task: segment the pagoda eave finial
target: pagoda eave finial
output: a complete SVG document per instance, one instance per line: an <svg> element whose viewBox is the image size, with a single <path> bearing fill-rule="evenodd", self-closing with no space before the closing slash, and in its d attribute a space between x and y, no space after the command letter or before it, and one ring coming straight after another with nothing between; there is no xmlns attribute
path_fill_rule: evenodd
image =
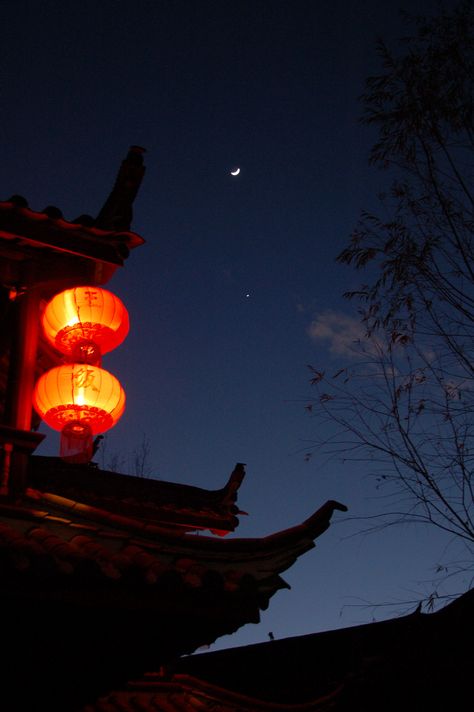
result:
<svg viewBox="0 0 474 712"><path fill-rule="evenodd" d="M145 171L143 155L147 149L132 144L126 157L122 162L113 188L95 221L95 226L102 229L117 231L130 231L133 215L133 204L141 184Z"/></svg>

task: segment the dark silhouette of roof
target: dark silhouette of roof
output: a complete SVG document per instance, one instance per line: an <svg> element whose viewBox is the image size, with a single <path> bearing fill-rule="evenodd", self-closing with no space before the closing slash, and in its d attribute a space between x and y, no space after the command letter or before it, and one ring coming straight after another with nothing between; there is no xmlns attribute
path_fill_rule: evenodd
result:
<svg viewBox="0 0 474 712"><path fill-rule="evenodd" d="M119 231L126 231L130 230L133 217L132 207L145 172L143 160L144 148L137 146L132 146L121 165L117 178L111 193L105 203L95 221L95 226L106 230Z"/></svg>
<svg viewBox="0 0 474 712"><path fill-rule="evenodd" d="M127 229L107 229L97 226L91 217L84 215L68 222L57 207L49 206L39 212L32 210L22 196L13 196L5 201L0 201L0 255L4 252L10 256L16 252L19 259L35 259L40 257L40 252L59 253L99 261L118 266L122 265L132 249L144 243L143 238Z"/></svg>
<svg viewBox="0 0 474 712"><path fill-rule="evenodd" d="M235 530L239 523L238 515L242 513L236 505L238 490L245 476L244 464L238 463L223 488L212 491L188 485L168 482L152 478L141 478L103 470L93 465L68 463L57 457L33 456L30 461L30 486L45 492L53 492L57 495L81 502L90 506L104 509L111 513L127 516L181 531L209 530L213 533L223 535Z"/></svg>
<svg viewBox="0 0 474 712"><path fill-rule="evenodd" d="M474 661L472 634L474 619L474 589L442 609L432 614L415 613L382 622L302 636L183 658L173 668L150 674L129 684L126 689L113 692L87 707L85 712L114 712L164 710L171 712L182 710L205 712L217 709L221 712L291 711L296 712L381 712L431 712L472 710L472 669Z"/></svg>
<svg viewBox="0 0 474 712"><path fill-rule="evenodd" d="M131 231L132 207L144 175L143 154L145 150L133 145L120 167L115 184L97 218L84 214L71 221L66 220L58 207L51 204L39 212L32 210L23 196L14 195L7 200L0 201L0 257L5 257L5 264L0 266L0 277L3 285L10 283L11 287L21 288L25 273L18 269L27 261L44 264L55 256L74 257L77 272L78 259L91 260L115 267L122 265L132 249L144 243L143 237ZM46 280L38 271L35 275L35 284L40 284ZM74 275L73 265L69 267Z"/></svg>
<svg viewBox="0 0 474 712"><path fill-rule="evenodd" d="M79 710L87 702L134 677L161 666L249 623L259 621L259 612L279 589L288 586L280 576L298 557L314 546L314 540L328 528L334 510L346 510L338 502L328 502L301 524L263 538L247 539L200 536L160 520L160 511L149 501L152 492L157 498L162 484L171 510L189 499L189 521L200 513L191 510L199 502L218 508L232 493L244 473L240 467L219 494L182 486L105 473L92 469L84 485L75 484L76 500L61 494L60 473L33 475L24 494L15 500L0 497L0 598L2 609L9 612L2 629L2 640L9 653L4 671L4 694L15 693L18 705L9 709L25 709L31 691L47 700L48 710ZM112 476L117 477L117 494L112 497ZM95 473L99 484L87 493ZM30 686L21 685L26 675Z"/></svg>

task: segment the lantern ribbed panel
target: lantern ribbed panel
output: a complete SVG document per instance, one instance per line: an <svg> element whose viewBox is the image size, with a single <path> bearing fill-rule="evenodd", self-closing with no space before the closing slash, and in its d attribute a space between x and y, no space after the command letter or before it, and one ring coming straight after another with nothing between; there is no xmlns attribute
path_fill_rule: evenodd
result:
<svg viewBox="0 0 474 712"><path fill-rule="evenodd" d="M108 430L119 420L125 409L125 393L119 381L106 370L91 365L79 364L67 364L50 370L41 376L36 385L33 397L33 404L40 417L53 429L60 430L69 422L73 420L84 421L91 429L94 435Z"/></svg>
<svg viewBox="0 0 474 712"><path fill-rule="evenodd" d="M121 300L109 291L93 286L82 286L71 289L67 289L53 297L46 307L42 319L44 333L49 342L63 354L70 355L74 347L79 341L86 340L91 341L98 345L102 354L109 352L118 346L127 336L129 329L129 320L128 313Z"/></svg>

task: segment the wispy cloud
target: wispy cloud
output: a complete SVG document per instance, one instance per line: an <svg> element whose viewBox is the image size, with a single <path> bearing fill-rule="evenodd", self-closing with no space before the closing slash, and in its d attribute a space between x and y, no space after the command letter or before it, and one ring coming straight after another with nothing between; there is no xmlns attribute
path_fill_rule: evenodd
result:
<svg viewBox="0 0 474 712"><path fill-rule="evenodd" d="M353 357L357 355L357 346L366 341L364 328L359 319L343 313L329 310L317 315L308 328L308 333L311 339L316 342L324 342L328 343L330 352L336 355L348 357Z"/></svg>

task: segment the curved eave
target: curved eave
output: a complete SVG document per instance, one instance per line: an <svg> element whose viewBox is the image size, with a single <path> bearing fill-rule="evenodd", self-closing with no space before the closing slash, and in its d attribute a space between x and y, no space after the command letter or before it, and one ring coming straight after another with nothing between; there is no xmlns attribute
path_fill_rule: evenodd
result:
<svg viewBox="0 0 474 712"><path fill-rule="evenodd" d="M210 712L217 709L222 712L329 712L339 690L331 694L310 702L298 704L272 703L242 694L219 686L186 674L174 674L170 680L150 673L142 682L129 682L127 690L113 692L100 698L94 703L86 707L84 712L124 712L129 710L135 712L148 712L153 709L169 712L181 712L185 709L189 712Z"/></svg>
<svg viewBox="0 0 474 712"><path fill-rule="evenodd" d="M86 614L92 604L98 617L107 616L108 624L113 627L116 616L124 614L123 623L132 626L127 634L127 645L136 643L145 628L153 639L156 629L148 625L151 615L167 642L162 652L171 647L179 654L188 653L222 635L232 633L245 623L259 621L259 611L266 609L272 596L280 589L288 586L280 576L300 556L314 546L314 539L327 529L333 511L346 509L337 502L328 502L303 523L283 532L257 539L222 539L178 533L152 523L125 517L61 497L28 490L21 504L0 500L0 567L2 575L2 599L7 607L11 605L22 607L41 600L45 611L60 597L63 615ZM174 624L179 619L184 625L183 635L177 640ZM141 625L136 631L132 620L141 615ZM87 624L96 630L94 620Z"/></svg>
<svg viewBox="0 0 474 712"><path fill-rule="evenodd" d="M85 258L121 266L129 251L145 243L143 238L137 234L129 231L117 232L104 230L93 226L87 226L78 222L70 222L61 217L51 217L43 212L36 212L27 207L21 207L10 201L0 201L0 239L8 241L11 247L34 250L45 249L75 255Z"/></svg>
<svg viewBox="0 0 474 712"><path fill-rule="evenodd" d="M225 534L235 530L239 523L237 516L240 512L236 505L238 489L245 475L244 465L237 463L225 486L218 490L208 490L192 486L146 478L140 478L103 470L89 465L76 465L64 462L59 458L39 456L32 456L30 463L30 486L45 494L52 494L90 506L102 511L127 517L140 529L144 521L163 527L176 526L188 531L199 529Z"/></svg>
<svg viewBox="0 0 474 712"><path fill-rule="evenodd" d="M263 592L269 596L286 585L279 575L290 567L297 558L314 547L314 540L328 528L334 511L346 511L345 506L330 500L302 524L266 537L223 539L186 533L181 534L151 522L142 521L112 513L55 495L40 493L29 490L30 503L36 502L36 507L4 504L0 509L0 515L31 521L40 520L43 527L60 525L62 529L61 538L68 539L78 527L90 530L92 536L105 548L110 547L112 540L115 546L121 541L125 544L132 542L150 557L150 565L164 557L197 561L207 569L230 575L250 574L259 584Z"/></svg>

